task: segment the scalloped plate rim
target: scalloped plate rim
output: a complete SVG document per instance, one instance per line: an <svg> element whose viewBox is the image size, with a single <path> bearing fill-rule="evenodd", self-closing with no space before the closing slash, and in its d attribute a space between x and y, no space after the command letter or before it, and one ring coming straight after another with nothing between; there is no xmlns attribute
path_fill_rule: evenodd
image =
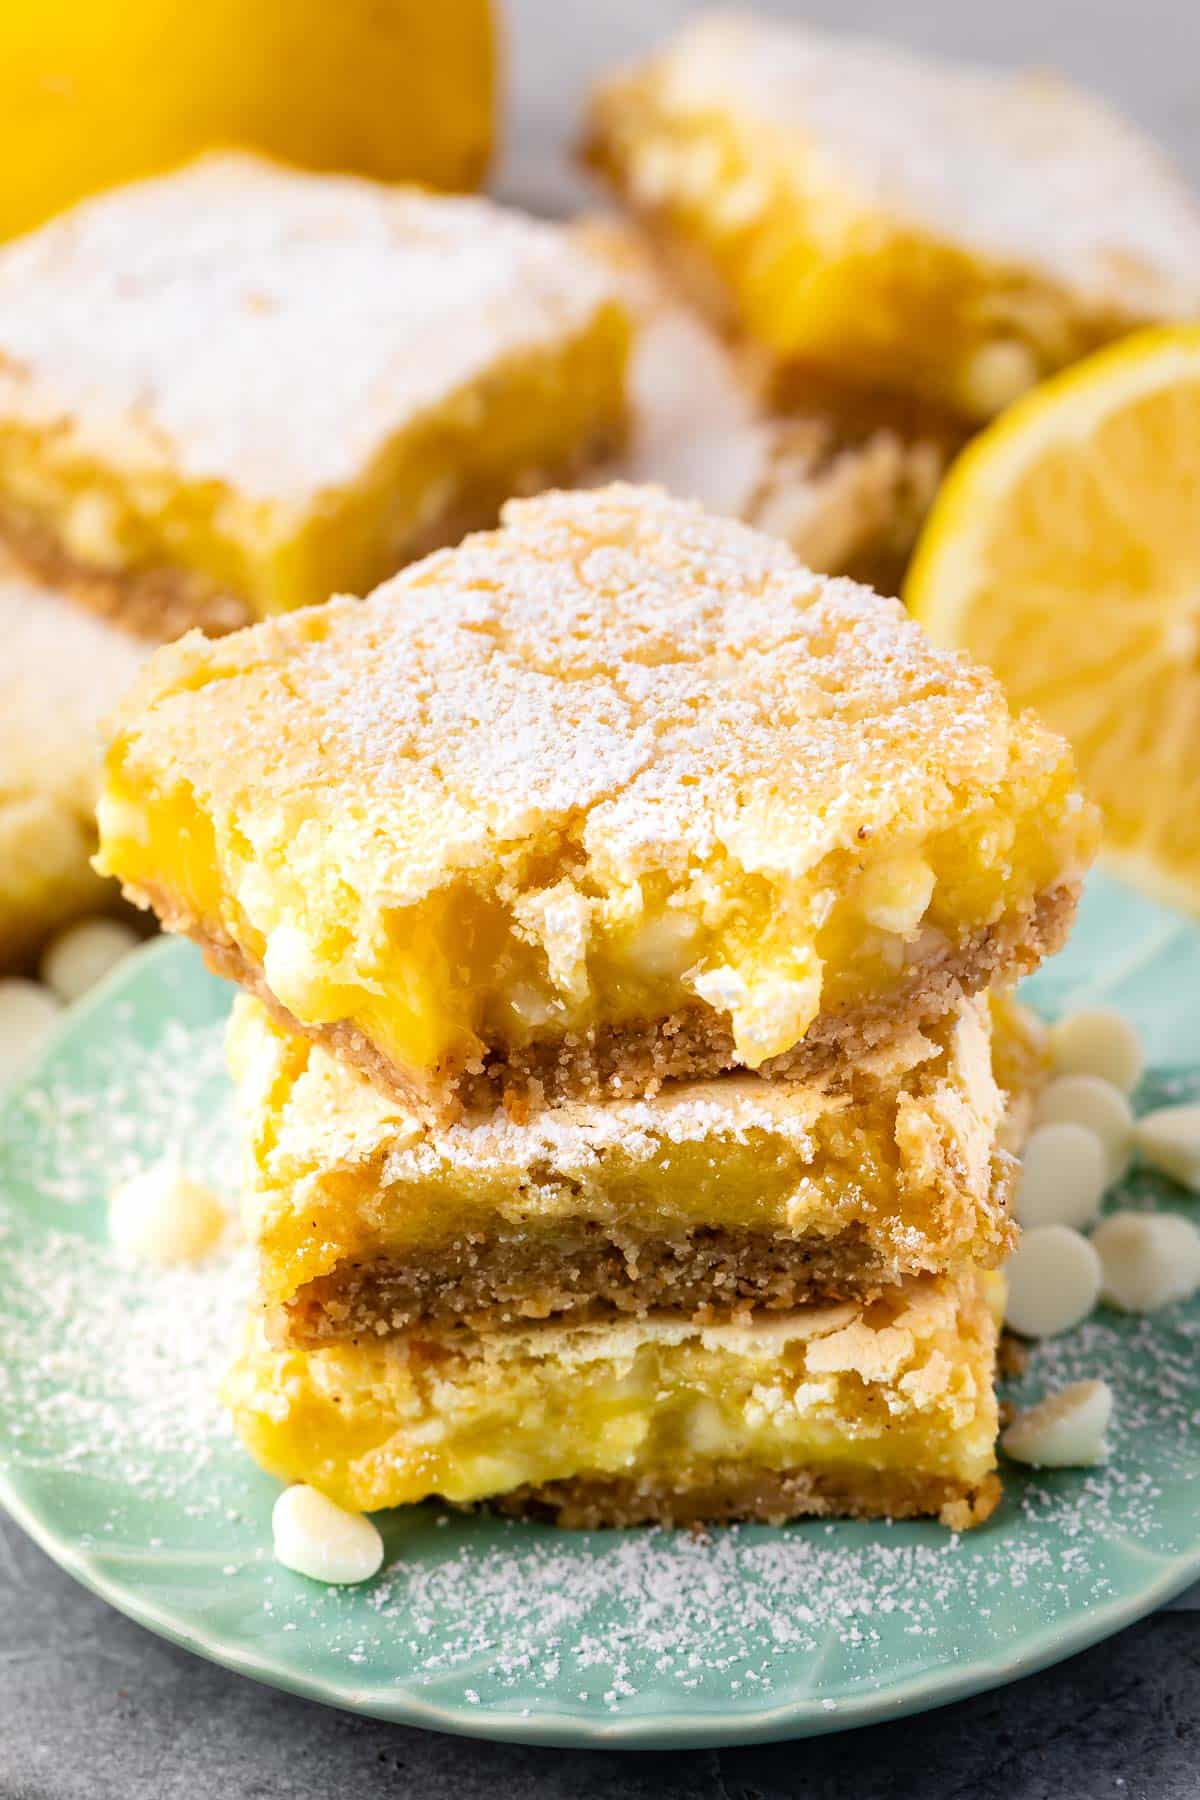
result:
<svg viewBox="0 0 1200 1800"><path fill-rule="evenodd" d="M941 1673L913 1675L891 1685L888 1691L838 1701L832 1710L812 1700L793 1701L709 1725L680 1712L604 1723L585 1712L508 1712L425 1703L410 1690L344 1686L325 1677L309 1677L260 1654L244 1652L223 1638L181 1623L167 1611L146 1602L94 1567L88 1553L46 1525L28 1508L5 1471L0 1468L0 1505L57 1566L124 1616L176 1646L269 1687L344 1710L394 1723L489 1741L521 1742L532 1746L655 1749L713 1748L803 1738L915 1716L1031 1676L1091 1647L1159 1609L1200 1578L1200 1545L1191 1553L1166 1560L1158 1581L1135 1595L1093 1607L1071 1627L1046 1626L1014 1657L997 1660L984 1658Z"/></svg>

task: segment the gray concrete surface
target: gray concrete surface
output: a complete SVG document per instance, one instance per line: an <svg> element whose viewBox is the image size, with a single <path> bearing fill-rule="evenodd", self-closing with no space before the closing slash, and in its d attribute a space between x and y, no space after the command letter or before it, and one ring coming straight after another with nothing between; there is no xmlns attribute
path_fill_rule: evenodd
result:
<svg viewBox="0 0 1200 1800"><path fill-rule="evenodd" d="M505 1794L516 1800L599 1800L599 1796L675 1800L1032 1800L1196 1800L1200 1793L1200 1617L1180 1610L1148 1621L1074 1661L990 1696L896 1725L793 1745L665 1757L527 1750L437 1737L357 1719L271 1692L172 1649L74 1586L9 1524L0 1521L0 1800L239 1800L421 1795L426 1800L467 1800ZM875 31L915 45L1002 62L1055 65L1111 96L1173 150L1200 186L1200 14L1189 0L805 0L805 17ZM685 0L508 0L510 127L495 186L506 197L547 212L567 212L590 198L564 155L591 75L666 33L690 9Z"/></svg>

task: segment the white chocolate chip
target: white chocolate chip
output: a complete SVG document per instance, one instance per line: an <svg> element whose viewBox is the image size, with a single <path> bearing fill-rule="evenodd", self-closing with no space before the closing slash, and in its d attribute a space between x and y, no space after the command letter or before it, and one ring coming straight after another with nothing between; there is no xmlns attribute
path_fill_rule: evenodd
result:
<svg viewBox="0 0 1200 1800"><path fill-rule="evenodd" d="M1078 1382L1050 1395L1032 1407L1018 1413L999 1439L1003 1450L1012 1459L1038 1468L1089 1467L1105 1460L1105 1436L1112 1417L1113 1394L1106 1381L1095 1379Z"/></svg>
<svg viewBox="0 0 1200 1800"><path fill-rule="evenodd" d="M364 1514L348 1512L312 1487L300 1483L281 1492L273 1508L272 1527L275 1558L284 1566L315 1581L341 1585L363 1582L374 1576L382 1565L384 1550L381 1535L372 1520Z"/></svg>
<svg viewBox="0 0 1200 1800"><path fill-rule="evenodd" d="M773 977L750 983L740 971L726 964L698 975L690 981L695 992L709 1005L730 1014L737 1057L749 1068L756 1069L765 1061L788 1050L798 1043L818 1012L822 985L822 966L814 960L812 968L793 979Z"/></svg>
<svg viewBox="0 0 1200 1800"><path fill-rule="evenodd" d="M1038 1099L1034 1114L1037 1126L1071 1122L1091 1130L1103 1143L1107 1159L1107 1186L1123 1178L1131 1161L1134 1137L1134 1116L1125 1094L1109 1082L1095 1075L1077 1074L1058 1077L1048 1085Z"/></svg>
<svg viewBox="0 0 1200 1800"><path fill-rule="evenodd" d="M1093 1235L1092 1242L1102 1264L1102 1294L1107 1303L1125 1312L1154 1312L1167 1305L1190 1297L1200 1286L1200 1235L1190 1221L1178 1215L1119 1212L1106 1217Z"/></svg>
<svg viewBox="0 0 1200 1800"><path fill-rule="evenodd" d="M1067 1121L1038 1126L1030 1135L1023 1153L1013 1207L1018 1221L1027 1228L1057 1224L1083 1228L1098 1219L1101 1199L1108 1181L1108 1159L1104 1144L1094 1132L1077 1123Z"/></svg>
<svg viewBox="0 0 1200 1800"><path fill-rule="evenodd" d="M1074 1012L1055 1023L1050 1030L1049 1047L1052 1066L1057 1075L1089 1074L1101 1078L1128 1095L1136 1087L1144 1067L1144 1055L1139 1035L1132 1023L1114 1008L1096 1008Z"/></svg>
<svg viewBox="0 0 1200 1800"><path fill-rule="evenodd" d="M1137 1123L1135 1141L1138 1152L1149 1165L1194 1192L1200 1192L1200 1103L1162 1107L1143 1116Z"/></svg>
<svg viewBox="0 0 1200 1800"><path fill-rule="evenodd" d="M77 1000L111 971L125 956L138 947L140 940L131 928L120 921L96 918L74 924L55 937L44 953L40 968L41 979L63 1002L70 1003Z"/></svg>
<svg viewBox="0 0 1200 1800"><path fill-rule="evenodd" d="M109 1232L111 1241L120 1250L138 1260L161 1267L200 1259L213 1248L228 1222L225 1210L210 1189L191 1178L172 1161L162 1161L148 1167L115 1188L109 1200Z"/></svg>
<svg viewBox="0 0 1200 1800"><path fill-rule="evenodd" d="M319 987L318 966L313 947L306 933L298 926L284 923L278 925L269 933L263 955L263 973L268 986L279 1001L301 1019L306 1019L316 1010L316 994Z"/></svg>
<svg viewBox="0 0 1200 1800"><path fill-rule="evenodd" d="M892 858L867 870L863 878L859 902L861 913L868 923L883 931L907 937L915 933L929 905L935 885L934 870L919 856L911 854Z"/></svg>
<svg viewBox="0 0 1200 1800"><path fill-rule="evenodd" d="M1008 1282L1006 1324L1022 1336L1050 1337L1070 1329L1090 1314L1099 1299L1101 1283L1101 1259L1092 1244L1078 1232L1062 1224L1050 1224L1026 1231L1006 1267Z"/></svg>
<svg viewBox="0 0 1200 1800"><path fill-rule="evenodd" d="M964 374L964 397L971 410L983 417L991 417L1013 402L1036 383L1039 369L1032 351L1016 339L997 339L983 346L972 355Z"/></svg>
<svg viewBox="0 0 1200 1800"><path fill-rule="evenodd" d="M41 1042L55 1021L59 1011L59 1003L49 989L37 983L17 978L0 980L0 1087L12 1079L32 1060Z"/></svg>

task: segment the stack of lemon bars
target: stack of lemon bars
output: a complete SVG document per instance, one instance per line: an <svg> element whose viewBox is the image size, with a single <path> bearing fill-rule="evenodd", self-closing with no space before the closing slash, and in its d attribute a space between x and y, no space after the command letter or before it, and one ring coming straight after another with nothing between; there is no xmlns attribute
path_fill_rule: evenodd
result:
<svg viewBox="0 0 1200 1800"><path fill-rule="evenodd" d="M588 1525L830 1514L981 1521L995 1505L997 1269L1013 1241L990 1000L1063 940L1097 829L1065 745L1028 716L1014 717L990 674L928 644L897 602L806 569L784 543L649 489L618 485L509 502L502 527L413 564L364 600L336 599L210 642L195 633L153 657L123 713L101 801L102 866L241 985L230 1040L246 1140L244 1214L259 1255L259 1293L227 1389L239 1432L266 1468L365 1511L435 1496Z"/></svg>

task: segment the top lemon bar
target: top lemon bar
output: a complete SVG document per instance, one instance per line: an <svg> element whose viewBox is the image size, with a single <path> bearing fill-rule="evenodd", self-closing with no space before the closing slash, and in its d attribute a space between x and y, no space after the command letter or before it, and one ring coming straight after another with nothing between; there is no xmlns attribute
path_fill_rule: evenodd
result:
<svg viewBox="0 0 1200 1800"><path fill-rule="evenodd" d="M364 593L410 558L496 518L501 501L593 457L620 436L628 325L611 283L565 232L482 202L291 170L245 155L218 155L88 201L0 253L0 538L43 578L82 585L84 596L151 635L169 638L193 623L211 630L327 599L332 591Z"/></svg>
<svg viewBox="0 0 1200 1800"><path fill-rule="evenodd" d="M155 654L129 700L107 760L98 865L301 1027L382 1084L443 1110L465 1102L645 1091L661 1080L743 1066L774 1074L808 1074L949 1010L963 994L1033 964L1062 938L1096 834L1095 812L1078 795L1069 748L1027 715L1014 719L992 675L930 645L897 602L806 569L783 543L650 489L616 486L509 503L503 529L424 559L359 603L343 599L212 642L194 635Z"/></svg>
<svg viewBox="0 0 1200 1800"><path fill-rule="evenodd" d="M701 291L784 365L809 363L859 380L912 390L974 418L990 416L1043 376L1136 325L1200 311L1200 215L1185 185L1151 143L1104 105L1056 78L961 67L860 38L830 36L802 25L717 13L694 20L665 50L602 85L593 105L586 149L591 161L664 236Z"/></svg>

